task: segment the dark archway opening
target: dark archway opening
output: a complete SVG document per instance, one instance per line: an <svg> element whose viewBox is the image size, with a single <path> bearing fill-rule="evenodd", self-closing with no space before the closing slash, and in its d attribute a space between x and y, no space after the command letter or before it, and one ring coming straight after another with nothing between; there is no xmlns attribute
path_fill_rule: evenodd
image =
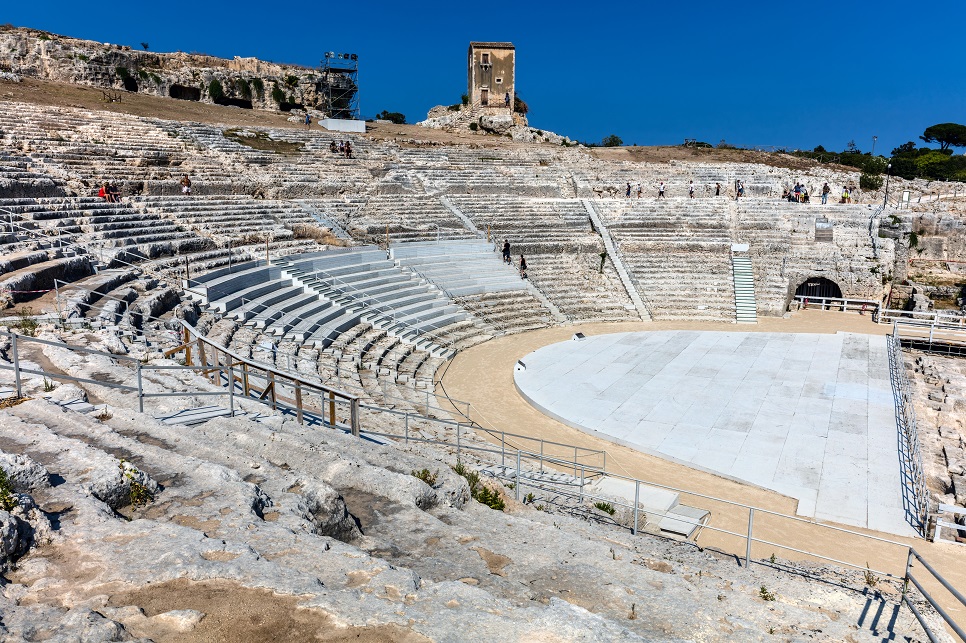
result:
<svg viewBox="0 0 966 643"><path fill-rule="evenodd" d="M132 76L128 76L123 79L123 86L126 91L137 93L138 91L138 83Z"/></svg>
<svg viewBox="0 0 966 643"><path fill-rule="evenodd" d="M295 103L285 102L281 102L279 105L279 109L284 112L289 112L296 109L300 110L304 109L303 105Z"/></svg>
<svg viewBox="0 0 966 643"><path fill-rule="evenodd" d="M172 84L169 90L169 96L176 99L195 101L200 101L201 97L201 90L198 88L185 86L178 84Z"/></svg>
<svg viewBox="0 0 966 643"><path fill-rule="evenodd" d="M815 277L807 280L799 285L795 293L795 297L822 298L842 298L841 288L835 282L823 277Z"/></svg>
<svg viewBox="0 0 966 643"><path fill-rule="evenodd" d="M248 109L253 109L253 105L251 100L240 99L234 98L222 97L215 100L215 104L226 106L233 106Z"/></svg>

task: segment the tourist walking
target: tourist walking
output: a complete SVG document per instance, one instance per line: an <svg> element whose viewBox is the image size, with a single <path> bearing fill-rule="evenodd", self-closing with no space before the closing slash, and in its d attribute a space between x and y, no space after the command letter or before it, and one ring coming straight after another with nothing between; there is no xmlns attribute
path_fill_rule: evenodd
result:
<svg viewBox="0 0 966 643"><path fill-rule="evenodd" d="M714 196L720 196L721 186L720 182L718 182L717 184L716 182L715 192Z"/></svg>
<svg viewBox="0 0 966 643"><path fill-rule="evenodd" d="M631 185L629 181L626 186L626 197L629 198L630 198L631 194Z"/></svg>
<svg viewBox="0 0 966 643"><path fill-rule="evenodd" d="M509 109L510 108L511 98L509 92L506 92L505 97L505 108Z"/></svg>
<svg viewBox="0 0 966 643"><path fill-rule="evenodd" d="M739 198L744 196L744 183L740 180L736 180L736 202Z"/></svg>
<svg viewBox="0 0 966 643"><path fill-rule="evenodd" d="M308 111L306 111L304 123L308 129L311 125L311 117Z"/></svg>
<svg viewBox="0 0 966 643"><path fill-rule="evenodd" d="M521 253L520 259L520 263L519 267L520 273L522 279L528 279L527 270L527 263L525 257Z"/></svg>
<svg viewBox="0 0 966 643"><path fill-rule="evenodd" d="M511 247L508 239L505 239L502 250L502 254L504 263L511 265L512 264L511 253Z"/></svg>
<svg viewBox="0 0 966 643"><path fill-rule="evenodd" d="M688 189L689 197L691 199L695 198L695 188L692 179L689 183Z"/></svg>
<svg viewBox="0 0 966 643"><path fill-rule="evenodd" d="M191 195L191 189L192 183L188 176L188 174L184 174L180 182L182 194L187 195Z"/></svg>
<svg viewBox="0 0 966 643"><path fill-rule="evenodd" d="M666 198L665 195L665 184L662 180L659 184L658 189L658 198Z"/></svg>
<svg viewBox="0 0 966 643"><path fill-rule="evenodd" d="M821 202L823 205L827 204L828 195L830 194L831 190L830 186L829 186L828 182L825 182L821 193Z"/></svg>
<svg viewBox="0 0 966 643"><path fill-rule="evenodd" d="M642 196L643 188L642 190L642 186L639 182L637 185L637 197L639 200Z"/></svg>

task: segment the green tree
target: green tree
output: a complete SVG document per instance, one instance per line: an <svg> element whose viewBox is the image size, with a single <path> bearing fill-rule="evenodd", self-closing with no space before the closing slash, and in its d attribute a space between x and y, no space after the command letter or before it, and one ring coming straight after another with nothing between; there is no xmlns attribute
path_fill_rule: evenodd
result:
<svg viewBox="0 0 966 643"><path fill-rule="evenodd" d="M966 147L966 126L954 123L943 123L927 127L920 139L928 143L938 142L943 150L953 147Z"/></svg>
<svg viewBox="0 0 966 643"><path fill-rule="evenodd" d="M624 144L622 140L618 135L612 134L603 139L600 146L607 147L618 147Z"/></svg>
<svg viewBox="0 0 966 643"><path fill-rule="evenodd" d="M910 141L893 149L891 153L892 156L914 156L916 152L917 145L914 141Z"/></svg>
<svg viewBox="0 0 966 643"><path fill-rule="evenodd" d="M391 112L384 110L376 115L376 119L381 120L387 120L395 124L406 124L406 118L404 114L396 112Z"/></svg>

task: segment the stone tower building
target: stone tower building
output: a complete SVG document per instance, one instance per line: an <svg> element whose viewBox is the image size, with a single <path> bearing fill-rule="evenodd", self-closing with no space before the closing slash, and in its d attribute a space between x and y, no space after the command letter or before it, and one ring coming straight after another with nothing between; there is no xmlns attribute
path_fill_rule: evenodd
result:
<svg viewBox="0 0 966 643"><path fill-rule="evenodd" d="M470 42L468 56L468 95L471 107L489 107L504 108L508 105L512 110L515 94L515 46L508 42Z"/></svg>

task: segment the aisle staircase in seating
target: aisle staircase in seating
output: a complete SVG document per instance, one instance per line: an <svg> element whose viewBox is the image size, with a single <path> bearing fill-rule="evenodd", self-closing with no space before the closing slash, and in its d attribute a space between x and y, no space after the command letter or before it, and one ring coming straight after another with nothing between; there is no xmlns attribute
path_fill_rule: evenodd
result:
<svg viewBox="0 0 966 643"><path fill-rule="evenodd" d="M754 285L754 275L751 260L748 252L749 248L748 244L733 244L732 249L732 266L735 297L736 323L757 323L757 308Z"/></svg>

